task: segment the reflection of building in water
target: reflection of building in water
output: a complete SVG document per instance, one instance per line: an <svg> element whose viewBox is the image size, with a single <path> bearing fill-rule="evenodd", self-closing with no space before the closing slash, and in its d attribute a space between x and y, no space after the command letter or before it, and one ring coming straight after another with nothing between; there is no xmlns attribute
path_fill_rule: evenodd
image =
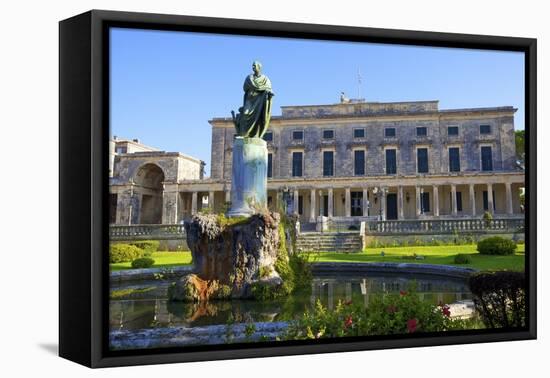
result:
<svg viewBox="0 0 550 378"><path fill-rule="evenodd" d="M410 289L411 279L395 278L367 277L365 278L359 278L344 282L339 279L323 278L316 280L312 283L312 289L310 302L313 306L318 300L330 309L334 308L338 301L344 301L357 300L362 297L362 301L367 308L369 301L375 296L404 291ZM450 303L471 297L470 293L465 282L459 281L443 281L423 279L415 280L416 290L421 299L429 301L435 304L444 303Z"/></svg>

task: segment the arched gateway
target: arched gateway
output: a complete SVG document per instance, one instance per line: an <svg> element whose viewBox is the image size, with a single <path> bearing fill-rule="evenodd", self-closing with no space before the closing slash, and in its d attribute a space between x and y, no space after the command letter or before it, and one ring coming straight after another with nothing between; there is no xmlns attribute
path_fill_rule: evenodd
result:
<svg viewBox="0 0 550 378"><path fill-rule="evenodd" d="M140 198L139 224L159 224L162 222L163 184L165 177L163 170L158 165L151 163L146 163L137 170L133 179L135 187L135 194Z"/></svg>

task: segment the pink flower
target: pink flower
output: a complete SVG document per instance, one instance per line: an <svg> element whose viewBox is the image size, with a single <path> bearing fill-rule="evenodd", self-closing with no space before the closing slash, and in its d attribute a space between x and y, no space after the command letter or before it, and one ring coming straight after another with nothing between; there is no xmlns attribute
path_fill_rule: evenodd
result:
<svg viewBox="0 0 550 378"><path fill-rule="evenodd" d="M352 316L350 314L346 319L344 323L344 328L348 328L352 326L353 324Z"/></svg>
<svg viewBox="0 0 550 378"><path fill-rule="evenodd" d="M416 331L417 327L418 324L417 319L413 318L414 319L409 319L407 322L407 329L408 333L412 333Z"/></svg>
<svg viewBox="0 0 550 378"><path fill-rule="evenodd" d="M449 306L445 305L442 307L442 311L444 315L444 316L449 317L450 317L451 314Z"/></svg>

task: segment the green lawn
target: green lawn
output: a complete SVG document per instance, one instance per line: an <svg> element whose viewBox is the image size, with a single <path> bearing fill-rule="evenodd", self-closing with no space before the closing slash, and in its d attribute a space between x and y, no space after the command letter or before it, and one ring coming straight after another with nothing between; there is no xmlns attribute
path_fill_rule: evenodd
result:
<svg viewBox="0 0 550 378"><path fill-rule="evenodd" d="M385 262L416 263L446 265L474 268L481 270L524 270L525 260L525 245L519 244L515 255L507 256L491 256L478 254L474 243L468 245L429 246L394 247L374 248L367 248L363 252L355 253L335 253L329 252L311 253L310 261L321 262ZM460 253L467 254L471 254L472 264L454 264L454 256ZM426 258L422 260L407 259L402 256L411 256L415 253ZM384 250L384 257L380 254Z"/></svg>
<svg viewBox="0 0 550 378"><path fill-rule="evenodd" d="M393 247L368 248L364 251L356 253L327 252L313 253L309 256L312 262L385 262L416 263L446 265L474 268L481 270L524 270L525 258L525 248L524 244L519 244L516 254L511 256L490 256L478 254L474 243L469 245L427 246ZM192 264L191 252L154 252L151 257L155 260L154 268L167 268ZM454 256L459 253L471 254L472 264L454 264ZM112 271L131 269L131 262L123 263L109 264ZM403 258L403 256L411 256L415 253L426 258L422 260L418 260ZM383 250L385 255L381 256Z"/></svg>
<svg viewBox="0 0 550 378"><path fill-rule="evenodd" d="M152 268L166 268L185 265L190 265L192 260L190 252L155 252L150 256L156 261ZM123 263L118 263L110 264L111 271L123 270L124 269L132 269L130 261Z"/></svg>

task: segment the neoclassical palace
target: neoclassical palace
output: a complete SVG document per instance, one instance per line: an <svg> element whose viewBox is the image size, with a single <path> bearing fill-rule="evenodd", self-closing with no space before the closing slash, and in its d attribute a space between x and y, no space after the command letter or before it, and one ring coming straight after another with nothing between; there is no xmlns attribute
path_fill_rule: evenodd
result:
<svg viewBox="0 0 550 378"><path fill-rule="evenodd" d="M439 109L438 101L422 101L386 103L344 100L339 104L298 106L283 106L281 115L272 117L270 128L264 137L268 143L268 202L270 207L277 208L284 202L291 211L299 215L302 224L315 223L323 216L335 220L393 220L478 218L488 211L496 217L523 217L519 196L524 184L524 172L516 163L514 116L516 109L511 106L461 109ZM136 141L115 139L111 140L111 222L117 224L177 224L206 205L216 210L222 210L230 199L232 148L235 131L231 118L214 118L209 121L212 128L212 140L210 178L204 178L204 161L180 153L159 151Z"/></svg>

